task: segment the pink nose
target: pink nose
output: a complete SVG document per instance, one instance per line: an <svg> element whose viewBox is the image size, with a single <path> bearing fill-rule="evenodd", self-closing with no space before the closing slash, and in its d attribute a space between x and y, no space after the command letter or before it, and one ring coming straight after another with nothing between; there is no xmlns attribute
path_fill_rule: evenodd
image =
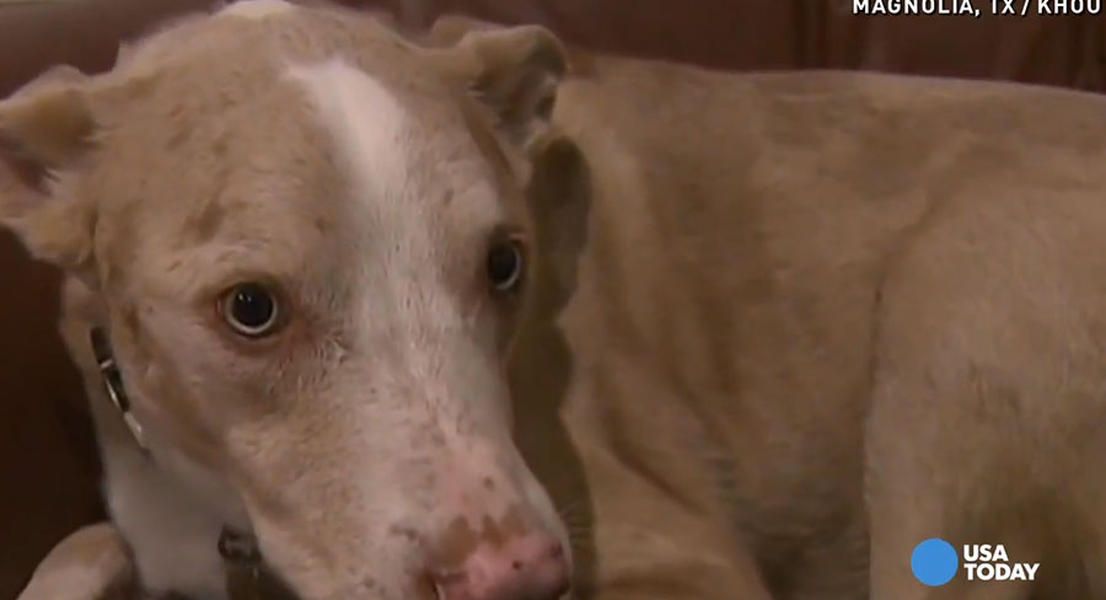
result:
<svg viewBox="0 0 1106 600"><path fill-rule="evenodd" d="M501 545L484 544L478 547L465 561L460 569L445 574L438 578L437 583L443 600L556 600L568 591L570 574L567 560L562 544L549 536L527 535L512 539Z"/></svg>

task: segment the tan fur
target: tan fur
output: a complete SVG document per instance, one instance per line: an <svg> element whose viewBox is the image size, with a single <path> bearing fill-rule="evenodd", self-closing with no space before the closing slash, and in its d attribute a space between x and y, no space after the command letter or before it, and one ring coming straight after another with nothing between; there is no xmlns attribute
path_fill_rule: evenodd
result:
<svg viewBox="0 0 1106 600"><path fill-rule="evenodd" d="M180 501L191 530L252 522L268 560L306 599L407 597L425 592L404 579L420 540L455 562L472 550L477 529L435 505L449 463L463 492L506 509L481 529L489 539L538 526L549 512L509 442L498 388L510 384L517 446L556 503L574 544L577 596L609 600L1036 598L1079 599L1106 596L1100 569L1106 525L1101 433L1105 348L1106 99L1026 86L838 73L740 75L570 52L571 75L558 86L550 130L542 118L551 83L561 71L559 44L543 31L447 22L420 48L352 13L299 10L256 18L191 19L135 48L116 72L86 90L99 124L96 147L59 173L53 192L35 196L50 211L63 194L75 208L95 201L94 272L68 286L65 333L88 378L111 482L141 481L149 509ZM370 76L415 124L396 143L374 180L352 182L340 141L283 68L342 57ZM923 588L908 571L912 546L931 535L963 543L1007 543L1016 558L1044 562L1037 583ZM296 316L279 337L247 346L220 327L211 298L236 280L260 274L284 283ZM143 421L157 434L159 471L144 461L100 391L85 339L90 323L108 324ZM468 284L486 244L478 229L510 222L532 250L528 290L511 302L496 304ZM463 309L476 333L413 326L390 290L402 284L443 323ZM37 227L56 227L62 218L10 220L34 249ZM410 264L400 234L376 224L403 223L402 235L432 241ZM118 508L123 535L157 550ZM443 274L433 297L418 296L426 272ZM11 213L35 191L0 198ZM487 376L498 359L507 362L506 383ZM137 552L139 572L160 568ZM96 103L101 88L124 100ZM374 454L361 451L366 438L382 443ZM365 414L387 426L358 426ZM359 519L366 506L379 528Z"/></svg>
<svg viewBox="0 0 1106 600"><path fill-rule="evenodd" d="M119 533L109 524L103 523L82 528L59 543L39 565L29 583L17 600L124 600L132 598L133 568L125 541Z"/></svg>
<svg viewBox="0 0 1106 600"><path fill-rule="evenodd" d="M912 546L935 534L960 541L1008 541L1019 560L1098 555L1102 512L1089 506L1102 488L1083 466L1101 446L1099 386L1103 375L1099 324L1104 299L1095 281L1106 214L1106 103L1099 97L1018 86L844 74L730 76L680 67L600 59L595 76L562 85L555 121L580 145L594 176L587 250L580 257L577 291L562 319L578 375L564 414L588 472L598 532L600 587L624 568L661 573L681 555L717 572L710 585L728 572L744 578L752 559L776 598L866 597L865 473L872 520L872 598L964 597L966 584L926 590L908 572ZM1104 594L1093 571L1059 558L1036 588L1048 598L1084 598ZM970 588L973 594L1018 597L1028 591L1017 584ZM719 597L714 586L687 597Z"/></svg>

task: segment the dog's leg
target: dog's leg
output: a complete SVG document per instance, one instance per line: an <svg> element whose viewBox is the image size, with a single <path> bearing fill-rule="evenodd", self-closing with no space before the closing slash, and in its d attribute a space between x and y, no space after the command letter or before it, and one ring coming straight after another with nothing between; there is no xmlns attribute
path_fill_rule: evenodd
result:
<svg viewBox="0 0 1106 600"><path fill-rule="evenodd" d="M633 569L606 569L601 565L599 570L608 572L600 576L599 584L593 594L584 596L593 600L774 600L761 581L758 571L750 556L748 561L727 560L725 564L713 564L707 560L700 562L691 561L681 564L675 561L664 563L659 561L647 568Z"/></svg>
<svg viewBox="0 0 1106 600"><path fill-rule="evenodd" d="M1033 465L1027 459L1026 444L1044 444L1031 410L1042 402L1033 383L1047 377L1047 349L1041 349L1033 369L1015 368L1022 349L998 337L1021 323L1009 315L986 316L996 274L960 276L944 269L943 264L973 265L965 259L936 261L921 253L907 257L889 277L883 293L876 331L872 402L866 425L866 486L870 528L870 588L872 600L1022 600L1031 596L1033 583L1017 581L969 581L963 561L963 544L1005 544L1012 562L1039 560L1040 524L1048 518L1049 509L1039 503ZM951 579L925 584L917 578L911 563L917 545L934 537L948 544L935 562L951 565Z"/></svg>
<svg viewBox="0 0 1106 600"><path fill-rule="evenodd" d="M595 600L772 600L752 553L744 548L733 529L724 521L692 510L665 494L659 493L645 480L626 469L607 451L585 448L584 461L590 469L592 490L600 490L595 497L595 548L598 559L591 588L583 597Z"/></svg>
<svg viewBox="0 0 1106 600"><path fill-rule="evenodd" d="M114 526L106 522L81 528L56 545L36 569L31 580L17 600L130 600L133 596L133 565L125 542Z"/></svg>
<svg viewBox="0 0 1106 600"><path fill-rule="evenodd" d="M986 516L987 492L994 490L971 475L972 471L957 463L957 454L939 430L938 420L908 419L891 404L912 403L919 406L932 401L932 394L956 394L951 390L933 390L919 384L911 385L901 378L881 383L870 425L868 482L871 536L870 580L872 600L1025 600L1032 592L1031 584L1020 582L980 582L967 580L961 549L963 543L1005 543L1012 560L1027 560L1029 548L1011 536L1022 534L1015 527L1004 527L999 520ZM915 548L929 538L939 538L951 543L957 566L954 578L946 584L930 587L920 582L913 572L912 559Z"/></svg>

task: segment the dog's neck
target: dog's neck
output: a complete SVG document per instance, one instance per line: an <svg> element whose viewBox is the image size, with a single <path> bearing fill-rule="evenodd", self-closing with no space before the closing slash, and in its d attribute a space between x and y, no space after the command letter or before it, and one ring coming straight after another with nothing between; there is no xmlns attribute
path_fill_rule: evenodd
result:
<svg viewBox="0 0 1106 600"><path fill-rule="evenodd" d="M110 342L102 328L94 327L89 331L89 341L102 385L93 399L105 464L107 502L114 521L130 544L143 586L153 593L171 593L197 600L216 600L259 597L257 590L261 584L261 561L256 545L248 531L248 522L240 509L216 510L220 504L238 504L212 475L172 451L153 449L147 431L132 410L123 375L114 357ZM114 427L99 426L111 421L116 422Z"/></svg>

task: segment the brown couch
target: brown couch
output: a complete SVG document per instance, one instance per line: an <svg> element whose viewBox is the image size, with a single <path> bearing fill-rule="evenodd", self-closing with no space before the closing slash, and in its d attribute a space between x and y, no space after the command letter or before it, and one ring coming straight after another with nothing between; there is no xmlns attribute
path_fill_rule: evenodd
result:
<svg viewBox="0 0 1106 600"><path fill-rule="evenodd" d="M570 41L608 51L687 61L715 67L745 69L842 68L1017 80L1106 92L1106 17L857 17L844 10L851 2L834 0L708 0L675 3L670 0L408 0L405 18L410 24L425 23L441 12L462 12L502 22L540 22ZM95 448L78 382L55 332L57 276L50 268L30 261L10 236L0 235L0 441L0 599L14 598L36 563L57 540L75 527L101 517ZM51 63L69 63L91 72L110 66L119 40L133 36L161 17L213 4L206 0L1 0L0 5L0 96L5 96Z"/></svg>

